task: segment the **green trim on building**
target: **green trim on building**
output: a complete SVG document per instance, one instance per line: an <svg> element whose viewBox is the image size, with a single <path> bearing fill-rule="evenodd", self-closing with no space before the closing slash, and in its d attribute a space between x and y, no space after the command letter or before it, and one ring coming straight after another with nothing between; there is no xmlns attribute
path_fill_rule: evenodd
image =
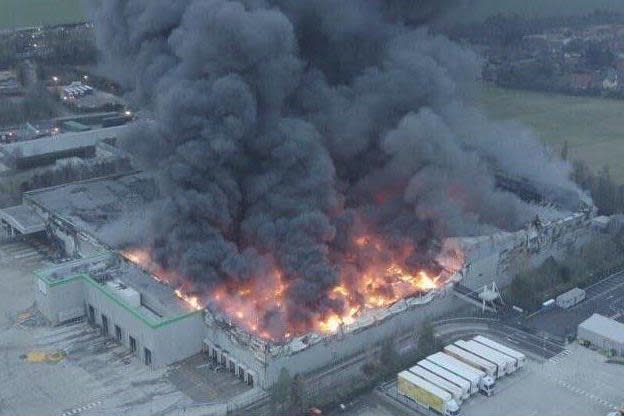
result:
<svg viewBox="0 0 624 416"><path fill-rule="evenodd" d="M138 319L153 329L158 329L173 323L187 318L194 315L202 313L202 310L197 310L166 319L156 321L141 314L137 309L120 299L109 290L107 286L97 283L87 272L69 276L58 281L51 281L47 278L47 274L43 271L35 271L34 274L48 285L48 287L52 287L62 285L80 279L97 289L116 304L124 309L137 319Z"/></svg>
<svg viewBox="0 0 624 416"><path fill-rule="evenodd" d="M42 280L50 287L57 286L68 283L80 277L80 275L70 275L57 280L50 280L49 277L57 268L71 267L75 265L91 263L98 261L103 261L109 258L111 258L112 254L104 251L89 257L80 259L79 259L48 268L48 269L37 270L33 272L38 278Z"/></svg>

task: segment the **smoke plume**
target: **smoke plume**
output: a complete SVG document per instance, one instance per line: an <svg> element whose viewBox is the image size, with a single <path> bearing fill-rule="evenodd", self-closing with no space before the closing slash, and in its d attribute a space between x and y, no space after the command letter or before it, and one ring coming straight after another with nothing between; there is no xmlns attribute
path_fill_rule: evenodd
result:
<svg viewBox="0 0 624 416"><path fill-rule="evenodd" d="M443 237L517 229L535 217L536 207L496 187L495 171L575 191L565 165L551 156L525 129L488 121L477 108L480 61L473 52L422 27L452 6L451 2L434 0L231 0L105 0L92 5L104 65L130 91L133 100L153 110L156 122L138 131L130 145L152 171L158 172L163 196L148 235L136 235L136 241L148 244L157 262L165 269L176 270L196 293L207 293L216 288L262 287L277 269L286 287L285 306L264 309L259 319L273 335L287 328L305 329L317 317L341 312L345 303L327 295L345 274L356 280L358 267L377 256L390 256L397 246L411 245L404 267L435 272L441 267L434 260ZM356 247L353 240L364 233L384 240L385 248L372 254Z"/></svg>

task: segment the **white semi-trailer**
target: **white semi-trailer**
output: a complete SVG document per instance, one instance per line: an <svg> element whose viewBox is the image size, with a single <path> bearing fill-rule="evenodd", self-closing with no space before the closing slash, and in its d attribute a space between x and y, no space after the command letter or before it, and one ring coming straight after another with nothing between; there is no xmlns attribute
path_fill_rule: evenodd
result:
<svg viewBox="0 0 624 416"><path fill-rule="evenodd" d="M516 360L497 351L472 340L468 341L459 340L454 344L463 349L489 361L497 365L498 369L498 378L504 375L513 373L516 369Z"/></svg>
<svg viewBox="0 0 624 416"><path fill-rule="evenodd" d="M479 343L489 347L502 353L515 359L516 361L516 367L520 368L524 366L526 361L526 357L523 353L480 335L477 336L472 339Z"/></svg>
<svg viewBox="0 0 624 416"><path fill-rule="evenodd" d="M459 404L461 404L463 400L463 393L462 389L458 386L443 378L419 366L415 366L411 368L408 371L423 379L450 393L455 401Z"/></svg>
<svg viewBox="0 0 624 416"><path fill-rule="evenodd" d="M498 376L498 367L494 364L454 345L448 345L444 347L444 352L449 355L454 357L463 362L471 366L484 372L495 380Z"/></svg>
<svg viewBox="0 0 624 416"><path fill-rule="evenodd" d="M460 405L453 399L451 394L429 382L419 377L408 371L403 371L397 375L397 389L399 394L415 402L424 408L433 410L444 416L460 416Z"/></svg>
<svg viewBox="0 0 624 416"><path fill-rule="evenodd" d="M495 386L495 380L484 372L442 352L438 352L427 357L426 360L431 362L463 378L471 383L471 393L480 392L488 396L493 394Z"/></svg>
<svg viewBox="0 0 624 416"><path fill-rule="evenodd" d="M462 400L465 400L469 398L471 394L471 383L467 380L443 368L438 365L426 360L420 360L417 365L443 378L456 385L462 389Z"/></svg>

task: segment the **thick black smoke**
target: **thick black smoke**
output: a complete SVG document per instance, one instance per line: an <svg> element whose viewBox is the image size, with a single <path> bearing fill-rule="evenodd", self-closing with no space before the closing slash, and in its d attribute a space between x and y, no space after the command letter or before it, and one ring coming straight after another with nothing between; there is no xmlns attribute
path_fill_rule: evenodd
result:
<svg viewBox="0 0 624 416"><path fill-rule="evenodd" d="M272 322L305 323L317 316L344 307L326 294L336 283L354 236L366 229L391 241L410 241L413 245L412 267L435 268L436 242L447 236L516 229L535 217L536 209L512 194L496 189L492 166L505 173L575 190L567 178L566 166L552 158L526 130L487 121L475 106L480 63L475 54L443 37L433 35L420 26L445 11L451 2L432 0L407 1L403 0L105 0L93 8L104 63L131 92L134 99L153 109L157 123L141 130L131 146L161 175L165 199L147 239L162 266L179 270L201 290L223 283L233 286L252 281L259 282L277 266L288 283L287 313L261 317Z"/></svg>

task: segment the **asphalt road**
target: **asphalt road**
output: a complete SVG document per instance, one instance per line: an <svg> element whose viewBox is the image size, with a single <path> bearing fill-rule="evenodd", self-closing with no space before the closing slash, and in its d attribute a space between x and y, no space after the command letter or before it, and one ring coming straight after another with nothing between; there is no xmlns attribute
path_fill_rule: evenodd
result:
<svg viewBox="0 0 624 416"><path fill-rule="evenodd" d="M546 334L541 334L528 331L525 329L508 324L495 319L474 318L454 318L435 322L435 331L438 336L440 345L444 345L455 341L458 339L465 339L477 335L482 335L493 338L512 348L515 348L531 354L536 358L546 360L556 356L564 352L566 347L557 339Z"/></svg>
<svg viewBox="0 0 624 416"><path fill-rule="evenodd" d="M526 325L540 331L545 331L560 337L571 336L575 336L578 325L593 314L596 313L624 322L624 272L619 272L585 289L586 291L586 299L577 305L571 308L566 310L556 307L551 310L541 312L527 320Z"/></svg>

